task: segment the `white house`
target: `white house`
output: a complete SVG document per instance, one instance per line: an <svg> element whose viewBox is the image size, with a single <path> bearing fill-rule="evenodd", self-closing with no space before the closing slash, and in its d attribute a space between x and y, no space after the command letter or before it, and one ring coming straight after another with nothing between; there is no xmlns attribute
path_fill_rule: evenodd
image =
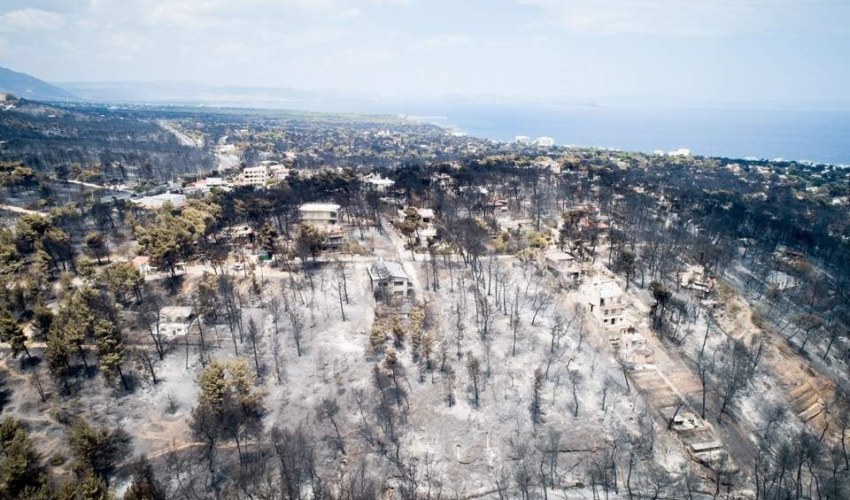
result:
<svg viewBox="0 0 850 500"><path fill-rule="evenodd" d="M416 235L418 243L421 245L427 244L428 240L437 236L437 231L433 223L435 219L435 214L433 209L427 208L407 207L409 208L403 210L399 209L398 212L398 222L405 222L407 215L407 211L412 209L418 216L421 224L416 230Z"/></svg>
<svg viewBox="0 0 850 500"><path fill-rule="evenodd" d="M371 288L377 299L389 301L395 298L407 298L412 294L413 290L411 282L408 275L401 264L397 262L380 260L372 265L368 270Z"/></svg>
<svg viewBox="0 0 850 500"><path fill-rule="evenodd" d="M560 251L550 251L543 255L544 264L547 270L560 280L566 284L576 284L580 283L582 279L590 275L591 267L583 263L577 262L573 255Z"/></svg>
<svg viewBox="0 0 850 500"><path fill-rule="evenodd" d="M340 205L332 203L307 203L302 205L299 209L300 216L302 221L321 227L325 226L336 225L339 221L339 215Z"/></svg>
<svg viewBox="0 0 850 500"><path fill-rule="evenodd" d="M554 146L555 142L553 138L545 136L541 136L534 140L534 145L541 147L550 147Z"/></svg>
<svg viewBox="0 0 850 500"><path fill-rule="evenodd" d="M167 306L160 309L159 324L159 333L166 337L173 337L186 335L196 318L191 307L179 306Z"/></svg>
<svg viewBox="0 0 850 500"><path fill-rule="evenodd" d="M207 177L209 178L201 179L188 185L184 188L185 191L191 193L198 193L205 194L210 192L212 188L217 188L226 191L230 191L230 182L220 177Z"/></svg>
<svg viewBox="0 0 850 500"><path fill-rule="evenodd" d="M268 166L268 170L270 178L278 180L283 180L287 178L290 173L290 169L283 165L275 163Z"/></svg>
<svg viewBox="0 0 850 500"><path fill-rule="evenodd" d="M391 188L395 183L393 180L381 177L379 173L371 173L362 177L361 180L368 188L378 192L384 192Z"/></svg>
<svg viewBox="0 0 850 500"><path fill-rule="evenodd" d="M264 165L252 167L247 167L243 169L235 180L235 184L245 186L264 187L266 184L270 177L268 167Z"/></svg>
<svg viewBox="0 0 850 500"><path fill-rule="evenodd" d="M173 193L165 193L157 195L143 197L132 201L133 203L145 209L152 210L156 210L162 208L166 203L170 203L175 208L180 208L185 207L187 203L185 195Z"/></svg>
<svg viewBox="0 0 850 500"><path fill-rule="evenodd" d="M588 302L592 315L597 318L604 327L610 329L624 329L628 327L625 318L625 305L623 297L623 293L618 284L613 280L604 280L585 285L581 289Z"/></svg>

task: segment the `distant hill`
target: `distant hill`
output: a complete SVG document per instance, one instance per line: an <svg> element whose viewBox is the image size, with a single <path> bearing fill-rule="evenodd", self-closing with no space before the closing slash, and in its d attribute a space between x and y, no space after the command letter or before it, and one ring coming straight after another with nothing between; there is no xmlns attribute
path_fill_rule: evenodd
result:
<svg viewBox="0 0 850 500"><path fill-rule="evenodd" d="M14 71L0 66L0 93L7 93L30 100L47 101L62 101L77 100L76 96L61 88L43 81L30 75Z"/></svg>
<svg viewBox="0 0 850 500"><path fill-rule="evenodd" d="M61 86L83 99L94 102L135 104L204 105L277 109L297 109L324 112L361 112L372 111L376 104L382 101L374 96L347 92L327 90L304 90L291 88L250 86L223 86L185 82L129 82L60 82Z"/></svg>

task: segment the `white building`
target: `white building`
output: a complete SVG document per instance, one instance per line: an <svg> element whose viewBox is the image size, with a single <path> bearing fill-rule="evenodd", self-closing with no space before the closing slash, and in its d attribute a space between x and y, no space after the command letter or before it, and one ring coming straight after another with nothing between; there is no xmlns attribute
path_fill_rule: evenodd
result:
<svg viewBox="0 0 850 500"><path fill-rule="evenodd" d="M264 165L252 167L247 167L243 169L235 180L235 184L243 186L265 187L270 177L268 167Z"/></svg>
<svg viewBox="0 0 850 500"><path fill-rule="evenodd" d="M433 209L427 208L408 207L407 209L402 210L398 210L398 222L403 223L406 219L408 210L412 210L418 215L420 224L416 229L417 242L421 245L427 244L429 238L435 238L437 235L436 227L434 226L435 214Z"/></svg>
<svg viewBox="0 0 850 500"><path fill-rule="evenodd" d="M528 136L523 135L519 135L514 137L514 142L521 145L526 145L530 144L531 140L532 139Z"/></svg>
<svg viewBox="0 0 850 500"><path fill-rule="evenodd" d="M212 188L217 188L226 191L230 190L230 182L227 181L220 177L207 177L209 178L201 179L191 184L186 186L185 191L191 193L197 193L206 194L210 192Z"/></svg>
<svg viewBox="0 0 850 500"><path fill-rule="evenodd" d="M160 309L159 322L159 334L166 337L173 337L186 335L196 318L191 307L177 306L167 306Z"/></svg>
<svg viewBox="0 0 850 500"><path fill-rule="evenodd" d="M280 164L273 164L268 166L269 177L276 180L282 180L286 179L289 175L290 169Z"/></svg>
<svg viewBox="0 0 850 500"><path fill-rule="evenodd" d="M674 157L687 157L691 156L691 152L689 149L681 148L679 149L667 152L667 156Z"/></svg>
<svg viewBox="0 0 850 500"><path fill-rule="evenodd" d="M185 194L164 193L157 195L143 197L132 201L133 203L142 208L150 210L154 210L162 208L166 203L170 203L175 208L181 208L187 205Z"/></svg>
<svg viewBox="0 0 850 500"><path fill-rule="evenodd" d="M541 147L551 147L555 145L555 141L552 137L542 136L534 139L534 145Z"/></svg>
<svg viewBox="0 0 850 500"><path fill-rule="evenodd" d="M406 207L408 208L398 210L398 218L399 222L405 222L407 215L407 211L412 209L418 216L423 224L429 225L433 223L435 215L434 210L428 208Z"/></svg>
<svg viewBox="0 0 850 500"><path fill-rule="evenodd" d="M582 287L582 292L586 298L589 305L591 314L599 320L605 328L610 329L625 330L627 326L625 319L625 305L623 297L623 293L618 284L612 280L606 280L589 284Z"/></svg>
<svg viewBox="0 0 850 500"><path fill-rule="evenodd" d="M368 188L378 192L384 192L392 188L395 183L393 180L381 177L380 174L375 173L371 173L362 177L361 180Z"/></svg>
<svg viewBox="0 0 850 500"><path fill-rule="evenodd" d="M413 290L411 282L408 275L401 264L397 262L380 260L371 266L368 271L371 288L377 299L389 301L395 298L407 298L412 294Z"/></svg>
<svg viewBox="0 0 850 500"><path fill-rule="evenodd" d="M591 274L591 267L583 263L577 262L571 254L560 251L551 251L544 254L544 262L546 269L566 285L580 284L583 279Z"/></svg>
<svg viewBox="0 0 850 500"><path fill-rule="evenodd" d="M307 203L302 205L299 209L300 216L302 221L318 226L326 226L339 224L339 215L340 205L332 203Z"/></svg>

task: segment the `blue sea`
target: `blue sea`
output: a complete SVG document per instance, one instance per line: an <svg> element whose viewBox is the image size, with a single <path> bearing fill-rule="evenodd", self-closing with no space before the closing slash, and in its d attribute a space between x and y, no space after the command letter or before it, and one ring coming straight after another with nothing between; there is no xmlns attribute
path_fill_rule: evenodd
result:
<svg viewBox="0 0 850 500"><path fill-rule="evenodd" d="M771 109L619 107L580 105L550 107L549 106L489 105L448 105L428 110L428 120L439 125L453 128L468 135L510 142L517 135L553 137L558 145L571 145L648 152L686 148L696 155L736 158L755 158L795 160L850 165L850 110L793 110Z"/></svg>

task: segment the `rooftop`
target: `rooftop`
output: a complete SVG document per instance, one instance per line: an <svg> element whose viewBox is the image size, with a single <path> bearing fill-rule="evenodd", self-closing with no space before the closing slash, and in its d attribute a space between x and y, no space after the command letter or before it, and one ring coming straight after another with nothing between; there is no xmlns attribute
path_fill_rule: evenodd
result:
<svg viewBox="0 0 850 500"><path fill-rule="evenodd" d="M337 211L341 208L340 205L332 203L304 203L299 209L300 211L305 212L333 212Z"/></svg>
<svg viewBox="0 0 850 500"><path fill-rule="evenodd" d="M574 260L574 258L571 254L561 251L550 251L543 256L548 260L558 263L569 262Z"/></svg>
<svg viewBox="0 0 850 500"><path fill-rule="evenodd" d="M142 197L133 201L136 204L144 208L153 209L161 208L166 202L171 203L176 209L186 205L186 196L182 194L170 193L164 193L158 195Z"/></svg>
<svg viewBox="0 0 850 500"><path fill-rule="evenodd" d="M186 306L165 306L160 309L160 315L175 318L173 317L189 318L193 313L193 308Z"/></svg>
<svg viewBox="0 0 850 500"><path fill-rule="evenodd" d="M408 275L401 264L397 262L380 260L373 265L370 270L370 274L380 279L391 278L401 278L408 279Z"/></svg>

